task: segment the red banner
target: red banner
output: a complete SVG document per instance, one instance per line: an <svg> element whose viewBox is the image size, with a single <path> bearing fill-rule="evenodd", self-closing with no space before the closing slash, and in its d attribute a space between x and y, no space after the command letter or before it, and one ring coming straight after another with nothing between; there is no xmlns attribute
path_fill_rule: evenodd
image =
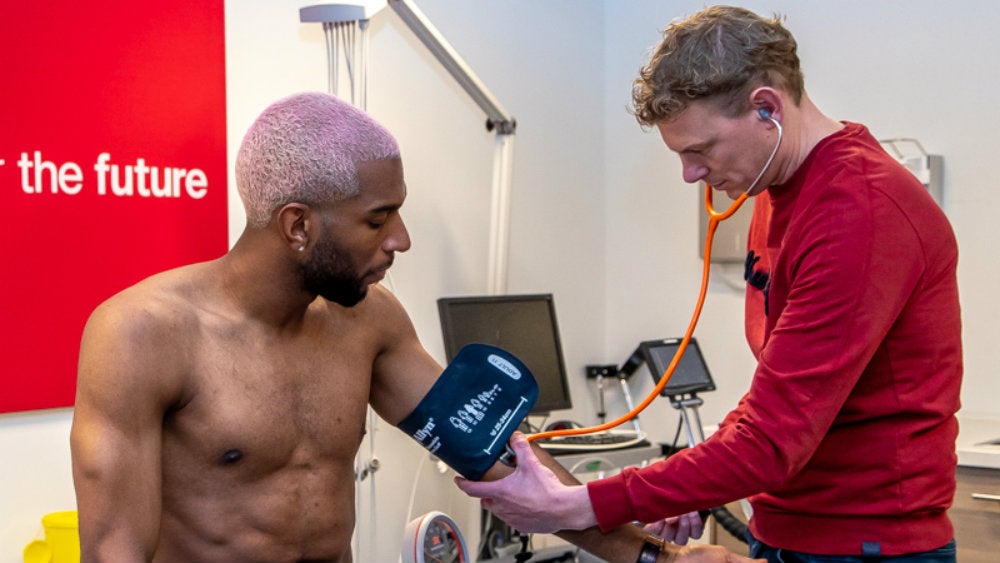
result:
<svg viewBox="0 0 1000 563"><path fill-rule="evenodd" d="M0 209L4 209L0 237L0 412L69 406L73 404L80 337L88 315L101 301L152 273L188 263L216 258L227 249L225 90L223 0L168 0L161 2L52 0L45 2L8 2L0 12L0 152Z"/></svg>

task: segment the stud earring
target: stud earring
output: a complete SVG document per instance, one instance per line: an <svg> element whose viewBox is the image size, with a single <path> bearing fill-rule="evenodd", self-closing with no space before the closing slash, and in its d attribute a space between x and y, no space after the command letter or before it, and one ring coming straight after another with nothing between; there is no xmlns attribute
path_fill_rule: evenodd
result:
<svg viewBox="0 0 1000 563"><path fill-rule="evenodd" d="M305 246L304 245L300 245L297 250L300 252L304 251Z"/></svg>

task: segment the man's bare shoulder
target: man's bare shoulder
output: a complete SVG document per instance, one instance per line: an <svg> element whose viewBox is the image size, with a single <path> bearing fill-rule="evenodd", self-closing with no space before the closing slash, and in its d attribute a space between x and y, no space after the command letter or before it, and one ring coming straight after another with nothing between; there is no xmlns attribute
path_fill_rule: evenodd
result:
<svg viewBox="0 0 1000 563"><path fill-rule="evenodd" d="M153 406L164 408L181 400L187 392L192 356L197 344L199 320L198 305L200 287L204 285L211 269L203 264L195 264L156 274L112 296L95 309L88 320L82 335L78 379L77 405L120 414L122 407L121 399L127 396L132 404L152 410Z"/></svg>
<svg viewBox="0 0 1000 563"><path fill-rule="evenodd" d="M183 329L189 329L198 322L199 311L203 309L206 290L211 274L211 268L208 263L199 263L170 270L153 275L117 293L99 305L90 316L85 333L112 331L123 343L140 344L144 338L162 344L183 336Z"/></svg>
<svg viewBox="0 0 1000 563"><path fill-rule="evenodd" d="M364 300L354 307L346 308L335 306L341 313L350 317L374 331L376 337L397 338L400 330L412 330L412 324L409 316L403 305L391 291L380 284L375 284L370 287L367 295Z"/></svg>
<svg viewBox="0 0 1000 563"><path fill-rule="evenodd" d="M364 302L368 306L369 306L374 314L385 315L399 315L408 316L403 306L396 296L387 288L380 284L374 284L369 288L369 293Z"/></svg>

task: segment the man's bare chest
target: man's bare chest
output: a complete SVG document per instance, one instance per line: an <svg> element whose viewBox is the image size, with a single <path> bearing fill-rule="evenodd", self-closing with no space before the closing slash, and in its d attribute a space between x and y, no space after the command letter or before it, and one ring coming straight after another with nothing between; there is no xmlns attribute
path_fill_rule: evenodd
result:
<svg viewBox="0 0 1000 563"><path fill-rule="evenodd" d="M227 344L225 339L216 339L201 348L191 360L185 400L167 415L164 424L164 451L177 450L179 459L189 459L193 466L223 467L231 465L263 472L291 465L305 465L352 459L363 436L375 353L371 346L360 340L327 340L278 345L273 342Z"/></svg>

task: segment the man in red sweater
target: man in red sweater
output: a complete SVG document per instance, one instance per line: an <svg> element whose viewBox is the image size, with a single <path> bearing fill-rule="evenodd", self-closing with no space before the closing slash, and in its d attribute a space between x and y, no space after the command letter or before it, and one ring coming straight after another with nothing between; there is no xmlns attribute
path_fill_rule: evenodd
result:
<svg viewBox="0 0 1000 563"><path fill-rule="evenodd" d="M794 39L777 18L767 20L741 8L713 7L667 27L661 43L633 86L634 112L641 125L657 127L666 146L681 157L685 182L703 181L735 198L744 193L756 197L747 256L746 336L758 362L749 391L708 441L654 465L576 487L562 486L533 460L522 435L512 439L520 467L509 477L494 483L458 483L518 530L580 529L596 523L605 530L630 521L652 522L748 497L753 507L749 538L751 556L777 561L835 561L955 562L954 531L946 513L954 494L956 419L962 370L961 329L956 275L957 245L948 220L917 179L886 153L863 125L833 120L822 113L805 93Z"/></svg>

